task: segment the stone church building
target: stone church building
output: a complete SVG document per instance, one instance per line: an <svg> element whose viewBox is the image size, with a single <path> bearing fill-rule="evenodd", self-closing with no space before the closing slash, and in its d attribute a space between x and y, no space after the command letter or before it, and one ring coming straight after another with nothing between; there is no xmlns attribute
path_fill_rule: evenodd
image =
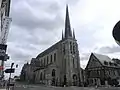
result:
<svg viewBox="0 0 120 90"><path fill-rule="evenodd" d="M65 31L63 34L62 32L62 39L58 42L50 47L46 50L41 53L35 58L32 59L30 64L26 64L25 65L24 69L26 69L26 70L22 70L21 75L21 77L24 77L24 80L30 81L36 83L40 83L49 85L60 86L66 85L67 86L78 86L82 84L82 77L81 72L82 68L80 66L80 61L78 47L77 40L76 40L74 31L71 30L70 20L69 18L68 5L66 8ZM27 68L25 68L26 66L27 65Z"/></svg>

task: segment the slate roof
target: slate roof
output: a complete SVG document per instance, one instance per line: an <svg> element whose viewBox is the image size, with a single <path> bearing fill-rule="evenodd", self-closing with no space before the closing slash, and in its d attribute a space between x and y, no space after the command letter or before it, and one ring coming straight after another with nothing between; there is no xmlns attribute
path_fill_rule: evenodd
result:
<svg viewBox="0 0 120 90"><path fill-rule="evenodd" d="M39 58L44 56L44 55L48 54L56 49L58 46L63 40L60 40L60 41L50 47L41 53L40 53L36 58L40 57Z"/></svg>
<svg viewBox="0 0 120 90"><path fill-rule="evenodd" d="M102 65L106 66L110 66L115 67L114 63L115 65L115 63L112 59L105 55L93 53L94 56L100 61ZM104 61L105 63L105 61L109 63L107 64L109 65L105 65ZM108 64L111 63L113 64L113 65Z"/></svg>
<svg viewBox="0 0 120 90"><path fill-rule="evenodd" d="M104 63L104 61L110 62L114 63L114 61L112 61L112 59L105 55L93 53L99 60L101 63Z"/></svg>

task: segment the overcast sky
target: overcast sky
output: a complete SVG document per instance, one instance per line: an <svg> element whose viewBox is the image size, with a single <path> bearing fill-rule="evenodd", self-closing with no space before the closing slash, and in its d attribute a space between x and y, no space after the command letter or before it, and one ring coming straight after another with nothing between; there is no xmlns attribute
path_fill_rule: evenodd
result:
<svg viewBox="0 0 120 90"><path fill-rule="evenodd" d="M35 57L41 52L57 42L57 41L61 40L62 35L61 34L64 29L65 14L66 4L70 5L69 6L70 20L72 29L74 28L78 45L79 45L79 49L81 66L84 69L86 65L91 52L94 52L107 55L112 58L120 58L120 47L117 45L112 36L112 30L114 26L120 19L120 0L12 0L11 7L11 12L12 22L11 27L9 33L8 40L7 45L8 43L8 51L7 51L11 58L7 61L5 65L7 69L9 67L11 62L14 62L15 64L19 64L19 67L13 75L19 75L23 64Z"/></svg>

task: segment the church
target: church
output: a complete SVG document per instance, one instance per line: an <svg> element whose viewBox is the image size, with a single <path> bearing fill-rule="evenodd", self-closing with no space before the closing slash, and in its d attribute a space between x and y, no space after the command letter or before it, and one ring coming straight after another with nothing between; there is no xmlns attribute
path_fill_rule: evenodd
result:
<svg viewBox="0 0 120 90"><path fill-rule="evenodd" d="M35 83L48 85L59 86L81 86L82 84L82 75L81 73L82 69L80 65L80 61L79 54L78 46L74 31L71 30L70 20L69 15L68 6L66 6L66 10L65 27L65 31L66 32L62 33L62 39L55 44L50 47L41 53L35 58L32 58L31 62L24 65L21 72L21 79L32 83L34 82Z"/></svg>

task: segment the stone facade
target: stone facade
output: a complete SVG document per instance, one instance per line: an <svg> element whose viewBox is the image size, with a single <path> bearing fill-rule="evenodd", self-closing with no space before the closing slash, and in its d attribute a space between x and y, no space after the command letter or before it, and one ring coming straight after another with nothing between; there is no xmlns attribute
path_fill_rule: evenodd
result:
<svg viewBox="0 0 120 90"><path fill-rule="evenodd" d="M27 66L31 66L26 68L28 68L26 72L27 74L25 75L29 75L25 78L27 79L27 77L33 82L36 83L46 84L47 85L62 86L66 85L67 86L80 86L82 83L83 82L81 73L82 69L81 70L80 63L79 54L77 41L75 37L74 30L72 34L69 17L68 6L66 8L66 14L65 27L65 31L64 35L62 32L62 39L58 42L46 50L39 54L36 58L31 60L31 63Z"/></svg>

